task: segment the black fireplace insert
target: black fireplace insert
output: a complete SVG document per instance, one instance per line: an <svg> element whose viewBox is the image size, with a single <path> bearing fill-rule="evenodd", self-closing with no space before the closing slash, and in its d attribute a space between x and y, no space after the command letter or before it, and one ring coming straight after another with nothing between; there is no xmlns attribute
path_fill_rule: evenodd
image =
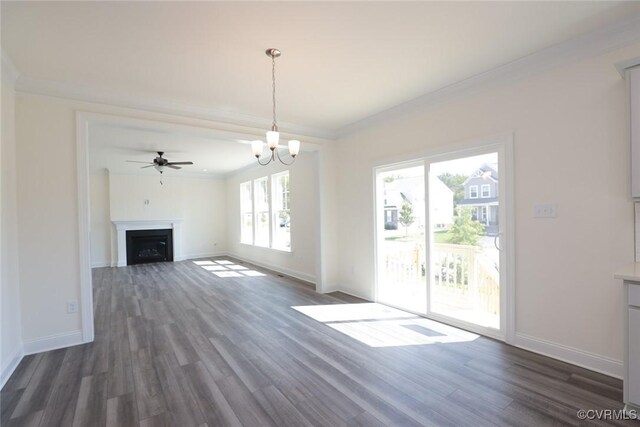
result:
<svg viewBox="0 0 640 427"><path fill-rule="evenodd" d="M172 229L158 229L154 230L126 230L127 265L132 265L146 263L173 261L173 252Z"/></svg>

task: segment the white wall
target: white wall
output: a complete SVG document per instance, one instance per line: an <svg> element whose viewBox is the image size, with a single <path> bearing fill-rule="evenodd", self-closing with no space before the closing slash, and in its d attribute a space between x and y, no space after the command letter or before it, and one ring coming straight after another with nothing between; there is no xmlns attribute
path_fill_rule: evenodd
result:
<svg viewBox="0 0 640 427"><path fill-rule="evenodd" d="M640 55L640 44L576 63L436 106L426 107L382 120L339 141L338 158L339 276L346 291L372 298L374 264L372 167L374 163L438 147L504 132L513 132L515 140L516 309L516 328L520 342L545 351L619 375L623 349L622 282L613 279L614 269L633 260L633 207L630 196L627 88L613 64ZM542 202L557 203L559 216L552 220L533 219L533 204Z"/></svg>
<svg viewBox="0 0 640 427"><path fill-rule="evenodd" d="M91 263L92 267L103 267L112 265L112 259L118 259L112 257L112 253L114 253L116 244L112 240L115 236L112 237L112 230L113 226L111 222L110 209L110 200L109 177L107 169L90 174L90 186L89 190L90 204L90 225Z"/></svg>
<svg viewBox="0 0 640 427"><path fill-rule="evenodd" d="M18 258L16 249L18 244L18 232L16 178L15 112L14 108L15 96L13 88L13 79L10 72L6 68L3 60L2 69L1 118L1 142L0 157L1 165L0 188L1 196L0 231L0 280L1 284L0 301L0 389L22 356L22 345L20 307L20 294L18 270Z"/></svg>
<svg viewBox="0 0 640 427"><path fill-rule="evenodd" d="M80 301L80 284L77 175L76 152L76 111L135 118L208 128L237 133L251 133L252 130L239 126L104 105L22 93L16 93L16 151L18 227L20 231L18 245L23 341L28 351L40 351L58 346L82 342L80 313L66 314L66 303L69 299ZM254 130L256 138L261 134L258 130Z"/></svg>
<svg viewBox="0 0 640 427"><path fill-rule="evenodd" d="M92 266L114 265L117 258L115 228L110 221L121 221L182 219L183 244L182 244L183 256L187 258L206 257L226 251L226 180L176 176L167 173L162 177L163 185L160 184L160 175L123 175L103 173L91 175ZM150 202L147 206L145 200Z"/></svg>
<svg viewBox="0 0 640 427"><path fill-rule="evenodd" d="M282 165L256 166L242 171L232 176L227 179L227 195L228 213L227 218L228 232L227 249L230 255L265 266L292 276L314 283L316 279L318 237L316 232L318 221L318 190L317 153L302 152L292 166L286 167ZM291 253L272 249L253 246L240 243L240 212L239 185L243 182L268 175L280 172L288 168L290 172L291 232Z"/></svg>
<svg viewBox="0 0 640 427"><path fill-rule="evenodd" d="M629 198L628 125L625 85L612 66L618 61L640 55L639 44L480 93L459 100L389 118L340 140L336 147L324 153L330 157L320 168L329 173L321 183L314 180L316 164L307 164L303 154L292 170L292 222L293 254L240 246L237 183L263 173L258 167L227 179L228 251L237 256L275 266L314 280L316 272L327 268L316 263L317 239L329 242L321 248L331 268L325 272L330 287L371 298L373 288L373 210L372 165L389 158L506 131L514 131L515 147L517 333L541 343L562 344L569 354L585 355L587 365L596 359L614 364L622 358L622 285L611 278L616 267L633 260L633 207ZM80 300L78 250L75 112L79 110L188 124L212 126L211 122L33 95L16 94L16 142L17 208L18 252L23 338L26 343L55 343L58 337L80 333L80 315L66 313L66 300ZM532 219L533 204L539 202L557 202L560 216L554 220ZM4 225L5 203L5 115L3 110L2 196ZM317 207L316 188L327 189L319 196L325 203ZM315 221L324 225L323 236L316 235ZM217 123L216 129L230 129L234 126ZM3 303L5 290L3 249Z"/></svg>

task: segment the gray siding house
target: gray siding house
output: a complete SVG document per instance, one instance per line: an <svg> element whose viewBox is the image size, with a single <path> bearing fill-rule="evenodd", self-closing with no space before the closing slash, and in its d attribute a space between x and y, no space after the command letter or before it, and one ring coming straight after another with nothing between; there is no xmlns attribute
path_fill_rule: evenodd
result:
<svg viewBox="0 0 640 427"><path fill-rule="evenodd" d="M459 206L466 206L472 208L472 218L484 224L486 234L490 235L494 235L498 233L498 207L499 177L497 168L497 164L493 164L485 163L479 168L463 183L465 190L465 198L459 202Z"/></svg>

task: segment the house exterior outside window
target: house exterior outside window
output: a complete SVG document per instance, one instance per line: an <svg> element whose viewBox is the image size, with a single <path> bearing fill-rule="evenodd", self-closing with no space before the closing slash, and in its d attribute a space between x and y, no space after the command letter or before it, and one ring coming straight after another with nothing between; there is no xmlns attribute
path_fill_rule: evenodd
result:
<svg viewBox="0 0 640 427"><path fill-rule="evenodd" d="M272 176L272 209L273 213L272 226L272 248L288 251L291 249L290 226L290 200L289 177L289 172L287 171Z"/></svg>
<svg viewBox="0 0 640 427"><path fill-rule="evenodd" d="M289 170L279 173L258 178L251 181L247 181L240 184L240 243L287 251L291 252L290 221L290 185Z"/></svg>
<svg viewBox="0 0 640 427"><path fill-rule="evenodd" d="M481 198L489 198L490 196L490 184L482 184L481 187Z"/></svg>
<svg viewBox="0 0 640 427"><path fill-rule="evenodd" d="M474 199L478 198L478 186L476 185L472 185L470 186L469 187L469 198Z"/></svg>
<svg viewBox="0 0 640 427"><path fill-rule="evenodd" d="M473 219L482 223L485 225L485 233L488 235L496 235L499 230L498 205L499 185L499 176L497 164L489 163L485 163L479 168L463 183L465 190L465 198L459 202L458 206L471 208Z"/></svg>
<svg viewBox="0 0 640 427"><path fill-rule="evenodd" d="M258 179L254 180L254 213L255 217L254 244L257 246L269 247L270 217L270 213L268 183L268 177L263 177Z"/></svg>

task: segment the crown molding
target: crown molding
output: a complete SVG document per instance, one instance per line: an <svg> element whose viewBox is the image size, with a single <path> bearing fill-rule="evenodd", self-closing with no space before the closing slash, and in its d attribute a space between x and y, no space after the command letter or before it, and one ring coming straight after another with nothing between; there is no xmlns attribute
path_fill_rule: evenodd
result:
<svg viewBox="0 0 640 427"><path fill-rule="evenodd" d="M15 86L15 84L20 75L20 72L6 52L1 48L1 67L2 79L4 80L12 86Z"/></svg>
<svg viewBox="0 0 640 427"><path fill-rule="evenodd" d="M164 98L132 95L117 91L103 88L85 86L21 75L15 85L16 92L48 96L86 102L110 105L164 114L207 120L261 130L270 129L272 123L270 119L214 108L191 105ZM280 122L279 127L286 130L287 134L304 137L305 136L326 139L335 139L335 132L324 129L293 124L286 122Z"/></svg>
<svg viewBox="0 0 640 427"><path fill-rule="evenodd" d="M584 34L544 49L506 64L468 78L445 87L423 95L406 102L369 116L341 128L336 131L338 138L346 136L385 120L400 116L407 113L421 109L426 109L488 89L508 82L517 80L549 70L566 64L602 54L629 44L640 41L640 15L636 14L622 21Z"/></svg>
<svg viewBox="0 0 640 427"><path fill-rule="evenodd" d="M503 65L452 84L364 118L337 129L324 129L281 122L281 128L286 129L288 134L297 137L312 137L327 140L334 140L353 133L382 121L414 111L428 108L473 94L508 82L517 80L618 48L640 40L640 15L635 14L622 21L576 37ZM110 105L177 116L207 120L261 130L269 128L271 124L270 119L214 108L191 105L169 99L135 96L109 89L84 86L21 75L6 53L2 50L2 71L15 81L15 91L23 93L34 94L94 103ZM635 60L631 59L614 65L619 69L628 67Z"/></svg>
<svg viewBox="0 0 640 427"><path fill-rule="evenodd" d="M640 65L640 57L637 57L629 59L622 61L621 61L615 64L615 66L617 70L623 79L627 79L626 78L627 75L626 70L630 68L633 68Z"/></svg>

